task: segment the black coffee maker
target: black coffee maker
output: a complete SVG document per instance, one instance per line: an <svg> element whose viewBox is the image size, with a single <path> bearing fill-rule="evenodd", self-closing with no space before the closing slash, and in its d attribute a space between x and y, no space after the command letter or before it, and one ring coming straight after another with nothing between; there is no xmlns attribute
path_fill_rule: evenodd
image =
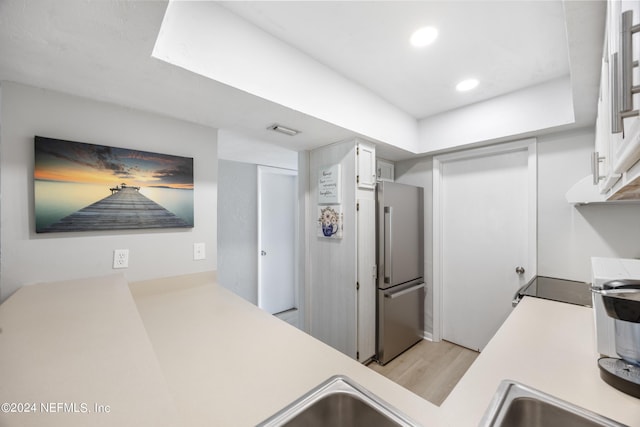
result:
<svg viewBox="0 0 640 427"><path fill-rule="evenodd" d="M640 281L624 280L615 280L603 284L601 288L592 288L593 292L601 295L607 314L614 319L616 352L621 358L603 357L598 360L601 378L608 384L619 390L640 399Z"/></svg>

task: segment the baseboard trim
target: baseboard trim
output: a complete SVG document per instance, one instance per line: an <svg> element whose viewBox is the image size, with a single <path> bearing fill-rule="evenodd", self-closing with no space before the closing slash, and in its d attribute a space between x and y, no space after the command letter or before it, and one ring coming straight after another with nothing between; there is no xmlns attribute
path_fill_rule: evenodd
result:
<svg viewBox="0 0 640 427"><path fill-rule="evenodd" d="M434 342L433 341L433 334L431 332L423 331L423 339Z"/></svg>

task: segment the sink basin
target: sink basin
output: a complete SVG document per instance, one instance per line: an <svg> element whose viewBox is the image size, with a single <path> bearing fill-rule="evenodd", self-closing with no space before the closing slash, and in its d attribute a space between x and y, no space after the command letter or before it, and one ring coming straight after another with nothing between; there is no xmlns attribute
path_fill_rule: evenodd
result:
<svg viewBox="0 0 640 427"><path fill-rule="evenodd" d="M310 427L322 426L343 427L368 427L372 426L381 427L415 427L420 425L346 376L333 376L258 425L258 427L271 427L280 426L295 427L299 426Z"/></svg>
<svg viewBox="0 0 640 427"><path fill-rule="evenodd" d="M481 421L480 427L627 427L622 424L600 415L569 403L515 381L504 380L500 385Z"/></svg>

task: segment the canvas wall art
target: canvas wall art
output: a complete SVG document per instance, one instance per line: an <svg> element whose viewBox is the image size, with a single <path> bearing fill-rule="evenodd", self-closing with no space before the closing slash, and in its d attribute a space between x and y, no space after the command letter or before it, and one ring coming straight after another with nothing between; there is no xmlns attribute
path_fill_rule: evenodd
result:
<svg viewBox="0 0 640 427"><path fill-rule="evenodd" d="M35 227L36 233L161 228L188 228L194 226L193 194L194 190L193 158L176 156L157 153L35 136L34 183Z"/></svg>
<svg viewBox="0 0 640 427"><path fill-rule="evenodd" d="M318 204L341 204L341 196L340 192L341 186L341 171L340 164L333 165L323 168L319 171L318 182Z"/></svg>
<svg viewBox="0 0 640 427"><path fill-rule="evenodd" d="M330 206L318 206L318 211L319 217L317 223L317 236L322 237L336 239L341 239L343 234L343 218L342 207L339 205L332 205Z"/></svg>

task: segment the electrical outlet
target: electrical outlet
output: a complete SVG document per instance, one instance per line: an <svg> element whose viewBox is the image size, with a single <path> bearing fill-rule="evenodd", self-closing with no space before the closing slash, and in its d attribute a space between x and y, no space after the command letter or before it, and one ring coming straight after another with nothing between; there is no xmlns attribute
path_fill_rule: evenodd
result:
<svg viewBox="0 0 640 427"><path fill-rule="evenodd" d="M205 251L205 243L194 243L194 260L202 260L206 258Z"/></svg>
<svg viewBox="0 0 640 427"><path fill-rule="evenodd" d="M129 249L118 249L114 251L113 264L113 269L129 268L128 267L129 253Z"/></svg>

